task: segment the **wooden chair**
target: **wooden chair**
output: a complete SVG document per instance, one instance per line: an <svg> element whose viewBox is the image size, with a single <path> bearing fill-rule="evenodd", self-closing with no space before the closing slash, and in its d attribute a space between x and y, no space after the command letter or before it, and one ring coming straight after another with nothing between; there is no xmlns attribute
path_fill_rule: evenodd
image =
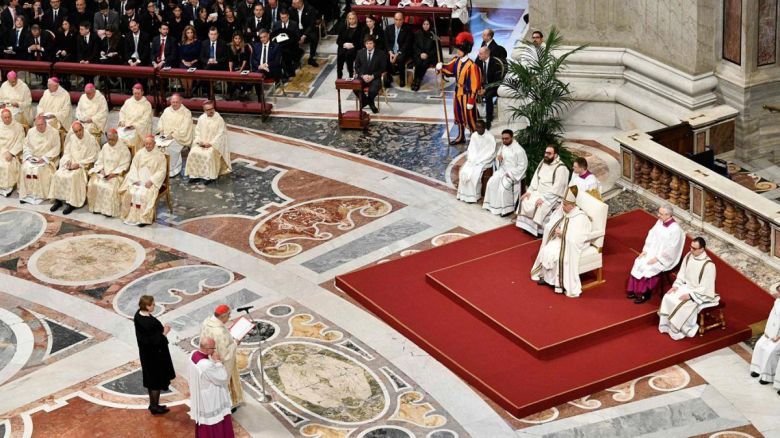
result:
<svg viewBox="0 0 780 438"><path fill-rule="evenodd" d="M721 301L718 295L716 300L710 303L703 304L700 308L698 316L698 323L699 327L698 332L699 336L703 336L709 330L717 328L726 329L726 324L724 312L725 306L725 301Z"/></svg>
<svg viewBox="0 0 780 438"><path fill-rule="evenodd" d="M381 87L378 96L380 96L384 97L385 103L389 108L389 103L387 95L387 91L384 85L385 82L386 72L382 72L380 80ZM379 100L377 100L376 103L377 108L379 108L380 104Z"/></svg>
<svg viewBox="0 0 780 438"><path fill-rule="evenodd" d="M165 178L163 183L159 190L157 198L155 202L155 206L154 213L153 222L155 222L157 217L157 205L162 197L164 196L170 214L174 213L173 212L172 203L172 199L170 185L170 156L167 154L165 154L166 160L166 165Z"/></svg>

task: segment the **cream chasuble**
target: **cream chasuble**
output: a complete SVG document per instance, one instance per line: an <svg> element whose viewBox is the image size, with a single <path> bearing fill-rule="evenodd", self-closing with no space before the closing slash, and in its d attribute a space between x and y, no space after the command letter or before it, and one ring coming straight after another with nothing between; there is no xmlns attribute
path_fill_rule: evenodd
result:
<svg viewBox="0 0 780 438"><path fill-rule="evenodd" d="M548 224L545 228L541 246L531 271L531 278L535 281L543 280L548 284L554 286L557 293L564 293L569 297L578 297L582 291L579 273L579 262L582 251L589 245L587 238L591 231L591 221L585 212L576 207L553 223ZM556 236L556 229L560 229L561 237Z"/></svg>
<svg viewBox="0 0 780 438"><path fill-rule="evenodd" d="M113 147L108 143L104 144L93 167L89 170L91 175L87 189L87 200L90 212L103 214L114 218L121 214L121 205L119 191L122 181L122 177L129 167L131 160L130 151L124 143L118 141Z"/></svg>
<svg viewBox="0 0 780 438"><path fill-rule="evenodd" d="M502 144L499 156L503 158L499 164L496 160L497 169L488 181L483 204L483 208L497 215L505 215L514 211L516 202L520 194L521 182L525 175L528 163L525 151L515 140L508 146Z"/></svg>
<svg viewBox="0 0 780 438"><path fill-rule="evenodd" d="M759 374L759 379L765 382L769 382L777 378L776 374L780 357L780 298L776 298L773 306L769 314L763 334L754 346L753 353L751 360L750 371Z"/></svg>
<svg viewBox="0 0 780 438"><path fill-rule="evenodd" d="M687 337L692 337L696 335L698 328L697 316L700 309L700 305L718 300L715 290L716 269L714 264L705 252L696 257L689 252L684 258L673 286L677 290L665 292L658 314L660 318L659 329L660 333L668 333L672 339L678 340ZM690 299L683 302L681 296L689 293Z"/></svg>
<svg viewBox="0 0 780 438"><path fill-rule="evenodd" d="M535 171L528 188L529 198L520 201L516 225L534 235L538 235L539 229L543 227L549 215L559 204L566 191L569 178L569 171L557 157L552 163L547 164L542 161ZM543 201L538 208L536 204L539 199Z"/></svg>
<svg viewBox="0 0 780 438"><path fill-rule="evenodd" d="M150 152L142 147L134 156L128 172L119 190L122 197L121 204L121 215L124 223L129 225L152 224L156 203L160 188L164 182L167 162L164 154L157 147ZM151 186L146 188L145 183L151 181Z"/></svg>
<svg viewBox="0 0 780 438"><path fill-rule="evenodd" d="M210 315L203 323L200 335L201 339L206 337L213 338L216 344L216 349L230 377L229 387L232 404L234 407L243 402L243 395L236 359L237 344L226 326L217 317Z"/></svg>
<svg viewBox="0 0 780 438"><path fill-rule="evenodd" d="M190 150L185 169L185 175L191 178L199 178L213 180L222 174L228 173L232 171L230 152L227 142L227 135L225 123L220 114L216 113L211 117L203 113L198 119L194 135L193 146ZM210 148L198 147L204 143L212 144Z"/></svg>
<svg viewBox="0 0 780 438"><path fill-rule="evenodd" d="M672 219L665 225L663 221L658 220L650 230L646 238L642 251L645 255L636 259L632 268L631 275L637 279L654 277L660 273L667 271L673 268L679 263L685 242L685 236L684 232L677 222ZM657 262L652 264L647 263L653 258L657 258Z"/></svg>
<svg viewBox="0 0 780 438"><path fill-rule="evenodd" d="M18 79L14 87L9 81L4 82L0 87L0 101L7 103L18 105L17 109L18 111L14 116L15 120L28 128L32 122L32 99L30 90L27 84Z"/></svg>
<svg viewBox="0 0 780 438"><path fill-rule="evenodd" d="M20 200L33 204L40 204L49 194L52 176L56 170L61 148L59 131L47 125L43 134L35 128L29 128L25 141L18 188Z"/></svg>
<svg viewBox="0 0 780 438"><path fill-rule="evenodd" d="M58 87L54 93L47 89L38 104L36 115L41 114L45 115L50 113L56 116L47 120L50 126L59 129L66 129L70 127L72 122L71 113L72 107L70 95L64 88Z"/></svg>
<svg viewBox="0 0 780 438"><path fill-rule="evenodd" d="M91 165L96 161L99 150L98 146L93 136L83 131L81 139L71 131L67 136L65 142L64 152L59 164L59 168L54 175L48 197L52 199L57 199L77 208L82 207L86 199L87 173ZM81 166L74 170L70 170L66 167L69 162L76 163Z"/></svg>
<svg viewBox="0 0 780 438"><path fill-rule="evenodd" d="M170 166L170 175L174 176L180 173L182 165L182 161L181 152L183 148L191 146L193 140L194 124L190 110L182 105L177 111L171 106L167 107L163 112L158 122L156 131L168 138L172 137L174 141L166 148L166 153L171 157Z"/></svg>
<svg viewBox="0 0 780 438"><path fill-rule="evenodd" d="M84 92L79 99L76 111L76 117L83 125L85 130L95 137L98 144L102 135L106 130L108 114L109 113L106 99L100 91L95 90L95 94L91 100ZM91 123L84 122L91 119Z"/></svg>
<svg viewBox="0 0 780 438"><path fill-rule="evenodd" d="M143 145L143 138L152 133L152 128L153 114L152 107L148 100L145 96L138 100L132 96L125 101L120 110L119 117L119 124L126 127L133 126L136 135L132 140L128 140L127 143L131 150L138 152Z"/></svg>
<svg viewBox="0 0 780 438"><path fill-rule="evenodd" d="M7 196L12 192L18 181L20 169L20 155L24 147L24 142L25 138L24 129L20 123L12 119L10 124L0 123L0 195ZM6 151L13 156L10 161L6 160L5 155Z"/></svg>
<svg viewBox="0 0 780 438"><path fill-rule="evenodd" d="M491 166L496 154L496 139L490 131L486 130L482 136L477 132L472 133L466 155L466 161L460 169L457 199L465 202L472 203L477 202L480 197L482 173L486 168Z"/></svg>

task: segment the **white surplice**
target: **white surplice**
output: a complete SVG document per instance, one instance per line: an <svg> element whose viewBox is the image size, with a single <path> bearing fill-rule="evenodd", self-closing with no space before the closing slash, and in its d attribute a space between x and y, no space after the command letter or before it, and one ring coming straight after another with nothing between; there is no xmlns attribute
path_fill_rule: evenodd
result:
<svg viewBox="0 0 780 438"><path fill-rule="evenodd" d="M486 130L482 136L477 132L472 133L466 155L466 161L461 167L459 173L459 181L457 195L457 199L465 202L472 203L476 202L480 197L482 175L485 169L491 166L495 158L496 152L496 142L495 138L491 132Z"/></svg>
<svg viewBox="0 0 780 438"><path fill-rule="evenodd" d="M30 90L27 84L21 80L17 79L16 85L11 85L10 81L4 82L0 87L0 101L12 104L16 104L18 111L15 115L15 119L24 126L29 127L32 121L32 98Z"/></svg>
<svg viewBox="0 0 780 438"><path fill-rule="evenodd" d="M776 298L773 306L771 310L763 333L755 345L750 366L750 371L759 374L759 378L765 382L769 382L776 378L776 374L780 357L780 339L772 340L775 338L780 338L780 298Z"/></svg>
<svg viewBox="0 0 780 438"><path fill-rule="evenodd" d="M678 340L687 337L692 337L696 335L698 328L697 316L703 304L711 303L719 299L715 291L716 267L705 252L696 257L689 252L683 259L679 272L673 286L677 288L674 292L668 291L664 296L658 313L660 318L659 329L660 333L668 333L672 339ZM691 298L683 302L681 297L687 293Z"/></svg>
<svg viewBox="0 0 780 438"><path fill-rule="evenodd" d="M190 150L185 169L185 175L191 178L198 178L214 180L220 175L228 173L232 171L231 159L227 139L226 125L223 118L216 112L211 118L206 113L199 116L194 135L193 146ZM209 148L200 147L204 144L211 144Z"/></svg>
<svg viewBox="0 0 780 438"><path fill-rule="evenodd" d="M636 279L649 278L674 268L679 263L682 253L683 247L685 243L685 236L684 232L677 222L671 219L665 224L659 219L649 231L642 250L646 255L636 258L630 274ZM656 263L650 264L648 262L652 257L658 260Z"/></svg>
<svg viewBox="0 0 780 438"><path fill-rule="evenodd" d="M60 86L54 93L47 89L44 93L37 106L36 115L43 114L52 114L55 116L48 120L49 125L57 129L61 129L66 130L70 128L72 120L71 114L72 110L71 98L69 92Z"/></svg>
<svg viewBox="0 0 780 438"><path fill-rule="evenodd" d="M203 323L201 329L200 338L213 338L216 344L216 349L220 356L230 377L229 380L229 388L232 405L236 406L243 402L243 393L237 363L236 353L237 349L237 343L230 333L228 327L215 316L209 315Z"/></svg>
<svg viewBox="0 0 780 438"><path fill-rule="evenodd" d="M499 155L502 159L500 163L496 160L496 170L488 181L483 204L483 208L488 210L492 213L498 215L508 214L514 211L516 202L520 194L521 182L524 177L528 164L527 156L524 150L514 139L510 145L502 145Z"/></svg>
<svg viewBox="0 0 780 438"><path fill-rule="evenodd" d="M581 192L586 192L599 199L601 199L601 188L599 180L593 174L588 171L586 171L581 174L572 174L569 184L569 186L577 186L580 193Z"/></svg>
<svg viewBox="0 0 780 438"><path fill-rule="evenodd" d="M516 225L537 237L539 231L546 224L550 214L556 209L566 191L569 180L569 171L558 157L549 164L540 162L532 178L527 192L529 197L519 202ZM536 204L538 200L542 200L542 204L538 208Z"/></svg>
<svg viewBox="0 0 780 438"><path fill-rule="evenodd" d="M190 407L189 416L199 425L212 425L218 423L231 413L231 405L227 385L230 376L222 363L213 361L209 358L201 359L197 364L193 362L194 352L189 355L187 362L187 376L190 392Z"/></svg>
<svg viewBox="0 0 780 438"><path fill-rule="evenodd" d="M181 153L184 147L190 147L193 140L194 125L191 113L189 109L182 105L177 111L172 106L168 106L163 112L159 119L156 131L167 138L173 138L171 144L167 146L165 151L170 157L170 170L169 174L172 178L181 172L182 164L182 157Z"/></svg>
<svg viewBox="0 0 780 438"><path fill-rule="evenodd" d="M99 148L93 136L83 131L81 139L72 130L66 137L63 156L60 160L59 167L53 177L48 198L63 201L72 206L78 208L83 206L86 199L87 183L87 173L89 168L96 160L99 152ZM65 166L70 162L80 164L78 169L70 170Z"/></svg>
<svg viewBox="0 0 780 438"><path fill-rule="evenodd" d="M17 121L12 119L10 124L6 124L0 121L0 195L7 196L12 192L18 181L20 169L20 156L24 146L25 136L23 126ZM5 157L6 152L12 155L11 160L7 161Z"/></svg>

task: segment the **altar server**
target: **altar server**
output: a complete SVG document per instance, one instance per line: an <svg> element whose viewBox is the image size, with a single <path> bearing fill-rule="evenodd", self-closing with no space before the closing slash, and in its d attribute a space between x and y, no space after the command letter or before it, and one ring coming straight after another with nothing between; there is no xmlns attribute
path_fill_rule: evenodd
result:
<svg viewBox="0 0 780 438"><path fill-rule="evenodd" d="M573 161L572 168L572 176L569 183L569 186L576 185L580 192L587 192L597 199L601 200L601 188L599 180L588 169L588 163L586 159L582 157L578 157Z"/></svg>
<svg viewBox="0 0 780 438"><path fill-rule="evenodd" d="M634 299L636 304L640 304L650 299L652 290L656 287L660 279L661 274L672 269L679 263L685 242L685 233L673 217L673 207L669 204L665 204L658 208L658 219L648 233L642 251L634 262L628 282L627 293L627 299Z"/></svg>
<svg viewBox="0 0 780 438"><path fill-rule="evenodd" d="M58 162L61 148L59 131L48 124L43 116L38 116L34 121L35 128L28 131L25 141L18 188L21 203L39 204L48 196L52 178Z"/></svg>
<svg viewBox="0 0 780 438"><path fill-rule="evenodd" d="M170 176L173 177L177 175L181 172L182 164L182 156L181 154L183 147L190 147L193 140L193 121L191 113L189 109L182 105L182 97L177 93L170 98L170 105L163 112L159 120L157 127L157 132L166 138L171 138L174 140L166 147L166 152L170 157Z"/></svg>
<svg viewBox="0 0 780 438"><path fill-rule="evenodd" d="M72 106L69 92L60 86L58 78L53 77L48 79L47 88L39 102L37 108L37 115L44 115L50 126L63 132L71 126L72 119L71 114Z"/></svg>
<svg viewBox="0 0 780 438"><path fill-rule="evenodd" d="M76 110L76 118L80 121L87 132L94 137L97 144L99 145L106 128L108 116L108 107L107 102L104 96L92 83L87 83L84 88L84 92L79 99Z"/></svg>
<svg viewBox="0 0 780 438"><path fill-rule="evenodd" d="M164 154L156 147L154 137L150 134L144 138L144 147L135 154L126 177L119 190L122 197L121 204L121 214L124 224L145 226L153 222L156 203L160 188L164 182L167 162Z"/></svg>
<svg viewBox="0 0 780 438"><path fill-rule="evenodd" d="M541 231L548 220L548 216L555 210L565 193L569 179L569 171L560 159L557 146L551 145L545 149L544 156L534 173L527 191L521 196L516 225L535 236Z"/></svg>
<svg viewBox="0 0 780 438"><path fill-rule="evenodd" d="M566 297L574 298L579 297L582 291L581 283L579 275L579 262L581 253L588 245L587 238L591 231L591 221L587 214L576 205L576 199L578 191L577 186L573 186L568 189L563 202L563 216L554 223L550 223L545 229L541 247L531 270L531 278L539 283L553 286L556 293L565 293Z"/></svg>
<svg viewBox="0 0 780 438"><path fill-rule="evenodd" d="M124 173L128 170L131 160L130 151L124 143L118 141L117 131L113 128L107 133L108 141L103 146L94 165L90 171L91 176L87 187L87 200L90 212L103 214L112 217L118 217L121 213L121 205L119 191Z"/></svg>
<svg viewBox="0 0 780 438"><path fill-rule="evenodd" d="M136 83L133 87L132 91L133 95L126 100L120 109L118 126L126 129L131 128L134 130L136 135L131 137L127 141L128 145L134 152L138 150L147 135L151 134L152 130L153 111L150 103L144 95L143 87L140 83Z"/></svg>
<svg viewBox="0 0 780 438"><path fill-rule="evenodd" d="M758 340L754 348L750 366L750 371L751 377L759 377L759 384L769 384L776 378L776 374L780 357L780 297L776 298L767 320L764 332ZM780 293L780 285L775 291Z"/></svg>
<svg viewBox="0 0 780 438"><path fill-rule="evenodd" d="M198 119L194 135L193 145L188 156L185 173L191 180L198 179L204 179L206 184L216 180L218 176L232 171L230 152L227 141L226 125L223 119L215 110L214 102L206 101L203 106L204 113Z"/></svg>
<svg viewBox="0 0 780 438"><path fill-rule="evenodd" d="M243 394L236 359L237 342L230 333L227 324L230 320L230 308L224 304L220 304L210 316L203 322L200 336L214 339L216 343L216 348L222 359L230 378L229 386L232 405L234 408L243 402Z"/></svg>
<svg viewBox="0 0 780 438"><path fill-rule="evenodd" d="M213 437L226 438L235 436L232 423L230 398L228 388L228 383L230 376L224 365L222 358L216 350L214 339L201 337L199 343L199 349L190 354L187 364L187 377L190 395L190 408L189 415L196 424L195 437Z"/></svg>
<svg viewBox="0 0 780 438"><path fill-rule="evenodd" d="M7 196L11 193L16 185L19 178L20 164L20 158L24 145L25 138L24 129L18 121L14 120L11 111L7 109L3 109L0 113L0 119L2 119L2 123L0 123L0 195Z"/></svg>
<svg viewBox="0 0 780 438"><path fill-rule="evenodd" d="M524 150L514 139L512 130L507 129L502 132L502 147L496 158L496 170L488 181L483 204L483 208L497 215L505 215L511 213L515 208L515 204L520 194L521 186L528 164L527 156Z"/></svg>
<svg viewBox="0 0 780 438"><path fill-rule="evenodd" d="M482 175L485 169L491 166L496 156L496 142L492 133L486 130L486 125L484 121L480 120L476 122L476 132L472 134L466 154L466 161L459 170L459 181L457 195L457 199L461 200L468 203L473 203L477 202L481 195Z"/></svg>
<svg viewBox="0 0 780 438"><path fill-rule="evenodd" d="M14 71L10 71L7 75L7 80L0 87L0 102L4 102L6 106L15 107L17 112L14 118L26 128L29 128L32 118L32 98L30 90L27 84L23 81L18 79L17 75Z"/></svg>
<svg viewBox="0 0 780 438"><path fill-rule="evenodd" d="M659 329L660 333L668 333L672 339L677 340L695 336L699 327L697 318L701 305L718 300L715 290L716 269L715 265L705 252L706 242L702 237L697 237L691 242L690 251L684 258L672 288L664 296L658 313L660 318Z"/></svg>
<svg viewBox="0 0 780 438"><path fill-rule="evenodd" d="M54 175L48 197L55 202L49 210L53 212L57 210L65 203L63 214L68 215L75 209L82 207L86 199L87 173L92 164L96 161L100 149L93 136L85 133L83 125L76 120L72 125L71 130L66 137L63 156L60 160L59 168Z"/></svg>

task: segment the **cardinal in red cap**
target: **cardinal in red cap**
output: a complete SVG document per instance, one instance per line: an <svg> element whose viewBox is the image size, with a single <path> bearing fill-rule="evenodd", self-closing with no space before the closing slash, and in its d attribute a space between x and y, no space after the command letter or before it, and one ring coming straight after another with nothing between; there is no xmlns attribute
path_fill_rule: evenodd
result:
<svg viewBox="0 0 780 438"><path fill-rule="evenodd" d="M460 32L455 39L455 46L457 50L457 56L447 64L439 63L436 67L437 71L441 71L444 75L455 77L457 81L455 95L453 101L454 121L459 127L458 136L450 142L450 146L465 142L465 128L472 132L475 130L475 124L478 119L476 104L476 98L482 83L480 69L468 56L474 44L473 36L468 32Z"/></svg>
<svg viewBox="0 0 780 438"><path fill-rule="evenodd" d="M208 338L214 339L216 346L216 350L230 376L229 387L232 405L235 409L243 400L243 396L236 359L236 353L238 342L234 339L229 330L230 325L230 307L225 304L220 304L215 309L213 315L209 316L203 323L200 335L201 339Z"/></svg>

